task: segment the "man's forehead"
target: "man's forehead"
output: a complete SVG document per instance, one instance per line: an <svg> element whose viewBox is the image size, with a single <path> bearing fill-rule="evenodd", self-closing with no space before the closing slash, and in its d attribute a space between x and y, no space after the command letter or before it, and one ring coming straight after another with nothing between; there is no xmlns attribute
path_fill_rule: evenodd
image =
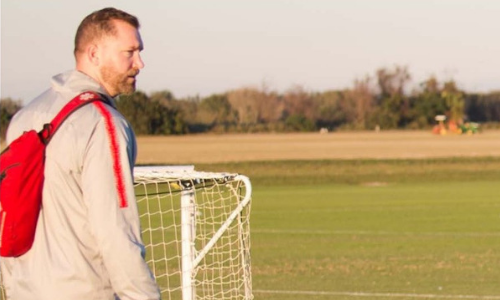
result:
<svg viewBox="0 0 500 300"><path fill-rule="evenodd" d="M114 26L115 35L124 34L135 34L139 35L139 30L132 25L124 21L120 20L114 20L112 21Z"/></svg>
<svg viewBox="0 0 500 300"><path fill-rule="evenodd" d="M143 48L143 44L141 36L139 30L132 25L120 20L113 20L115 28L114 34L110 35L106 37L111 41L126 45L129 47L139 48L141 49Z"/></svg>

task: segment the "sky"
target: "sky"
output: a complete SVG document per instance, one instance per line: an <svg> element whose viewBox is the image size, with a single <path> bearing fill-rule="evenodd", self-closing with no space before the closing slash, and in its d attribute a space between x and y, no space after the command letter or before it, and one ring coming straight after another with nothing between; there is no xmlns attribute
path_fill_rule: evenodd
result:
<svg viewBox="0 0 500 300"><path fill-rule="evenodd" d="M298 85L309 91L317 92L350 88L355 80L374 75L377 69L404 66L408 68L414 87L432 75L440 81L455 80L459 87L469 92L488 92L500 89L500 0L140 0L91 0L79 1L57 0L1 0L1 97L29 101L49 87L51 76L74 68L73 46L76 29L83 18L93 11L110 6L124 10L137 16L141 23L141 34L145 48L141 55L146 65L138 77L137 88L147 93L168 90L177 98L196 96L203 97L243 87L254 87L283 92Z"/></svg>

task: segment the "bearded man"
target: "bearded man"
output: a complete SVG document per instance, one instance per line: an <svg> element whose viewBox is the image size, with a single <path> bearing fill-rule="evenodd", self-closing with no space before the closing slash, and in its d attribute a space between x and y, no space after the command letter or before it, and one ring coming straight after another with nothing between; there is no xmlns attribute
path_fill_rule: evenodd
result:
<svg viewBox="0 0 500 300"><path fill-rule="evenodd" d="M160 299L160 293L151 272L144 259L145 251L141 238L139 218L133 187L133 168L136 156L136 144L134 132L127 121L114 107L112 98L122 94L129 94L135 91L136 77L144 66L140 55L143 45L139 31L139 22L136 17L115 8L105 8L89 15L81 22L76 33L74 53L76 61L76 69L52 77L51 87L29 103L15 115L8 128L7 139L8 144L26 131L33 129L41 130L44 124L49 123L65 104L75 97L87 91L97 92L108 101L96 101L82 107L68 117L46 148L45 177L41 212L38 219L33 246L28 252L18 257L4 257L0 259L2 277L8 299L23 300L69 300L117 300Z"/></svg>

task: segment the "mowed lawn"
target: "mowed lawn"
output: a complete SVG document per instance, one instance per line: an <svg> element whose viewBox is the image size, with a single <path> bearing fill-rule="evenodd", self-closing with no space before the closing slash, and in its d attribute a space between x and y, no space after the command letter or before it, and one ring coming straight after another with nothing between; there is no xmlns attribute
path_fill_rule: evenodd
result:
<svg viewBox="0 0 500 300"><path fill-rule="evenodd" d="M500 207L498 182L492 181L469 182L440 182L398 183L383 185L322 185L263 187L255 187L252 210L252 263L254 295L256 299L412 299L425 298L478 299L482 296L496 296L488 299L500 299Z"/></svg>
<svg viewBox="0 0 500 300"><path fill-rule="evenodd" d="M255 299L277 300L348 299L500 299L500 132L488 132L475 136L433 136L424 132L390 132L381 134L367 133L268 135L195 136L191 137L147 138L139 139L139 151L144 150L140 163L180 164L193 163L199 171L228 171L248 175L253 183L251 223L252 278Z"/></svg>
<svg viewBox="0 0 500 300"><path fill-rule="evenodd" d="M436 299L500 299L500 131L471 136L434 136L424 132L413 132L264 135L197 136L169 137L139 137L139 164L194 164L199 171L223 171L239 173L249 176L253 185L251 221L251 244L253 293L255 299L280 300Z"/></svg>

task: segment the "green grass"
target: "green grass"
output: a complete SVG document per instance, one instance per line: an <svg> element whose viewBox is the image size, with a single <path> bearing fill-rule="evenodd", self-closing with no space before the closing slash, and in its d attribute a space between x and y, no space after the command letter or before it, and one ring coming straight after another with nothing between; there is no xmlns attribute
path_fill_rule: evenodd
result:
<svg viewBox="0 0 500 300"><path fill-rule="evenodd" d="M483 296L496 296L488 299L500 299L500 170L500 157L411 160L338 160L316 161L284 161L196 165L196 170L237 172L249 176L253 185L251 224L252 279L255 299L277 300L356 299L428 299L440 297L447 299L462 299L466 296L479 299Z"/></svg>
<svg viewBox="0 0 500 300"><path fill-rule="evenodd" d="M376 187L335 185L258 188L254 190L252 213L252 256L253 284L257 298L274 299L303 299L310 296L292 295L259 294L259 290L335 292L390 293L452 295L500 295L499 282L500 248L500 204L498 200L498 182L436 183L396 184ZM323 299L351 299L355 296L340 296L324 295Z"/></svg>
<svg viewBox="0 0 500 300"><path fill-rule="evenodd" d="M250 177L254 186L251 220L252 228L252 267L255 298L271 300L327 299L417 299L411 295L434 295L458 299L462 296L500 295L500 188L500 158L479 157L411 160L349 160L257 162L208 165L196 165L197 169L239 172Z"/></svg>
<svg viewBox="0 0 500 300"><path fill-rule="evenodd" d="M403 182L414 183L418 182L447 181L469 181L500 180L500 157L473 157L471 158L448 158L401 160L377 160L373 159L361 160L315 160L267 161L232 163L208 164L197 164L195 169L199 170L236 172L249 176L254 184L259 186L327 184L350 184Z"/></svg>

